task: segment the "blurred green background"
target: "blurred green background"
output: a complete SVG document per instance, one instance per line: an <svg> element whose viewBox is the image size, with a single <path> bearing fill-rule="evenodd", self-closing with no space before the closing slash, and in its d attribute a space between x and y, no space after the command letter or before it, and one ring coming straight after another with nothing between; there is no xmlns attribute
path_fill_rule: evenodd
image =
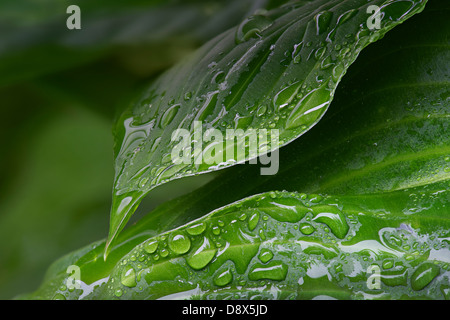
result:
<svg viewBox="0 0 450 320"><path fill-rule="evenodd" d="M116 116L144 86L166 69L214 36L235 25L258 8L269 8L280 1L252 0L220 0L212 1L190 0L133 0L123 1L101 0L67 1L63 0L1 0L0 5L0 276L0 299L9 299L18 294L36 289L50 263L66 253L107 236L113 176L113 149L112 126ZM202 185L213 176L206 175L180 180L155 190L138 210L135 220L159 204ZM66 28L67 6L77 4L81 10L81 30L70 30Z"/></svg>

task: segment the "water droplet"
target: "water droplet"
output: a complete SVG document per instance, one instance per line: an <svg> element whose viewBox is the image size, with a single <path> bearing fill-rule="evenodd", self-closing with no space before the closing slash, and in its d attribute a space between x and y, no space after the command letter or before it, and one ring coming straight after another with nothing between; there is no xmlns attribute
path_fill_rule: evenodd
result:
<svg viewBox="0 0 450 320"><path fill-rule="evenodd" d="M310 209L304 206L298 199L294 198L281 198L274 200L269 203L271 204L264 207L263 211L268 214L274 219L281 222L289 222L294 223L300 221Z"/></svg>
<svg viewBox="0 0 450 320"><path fill-rule="evenodd" d="M301 84L297 81L292 84L287 86L280 91L274 96L273 103L276 110L280 110L287 106L295 97L297 93L301 86Z"/></svg>
<svg viewBox="0 0 450 320"><path fill-rule="evenodd" d="M260 106L259 107L257 111L257 116L260 117L264 115L267 111L267 105L264 104Z"/></svg>
<svg viewBox="0 0 450 320"><path fill-rule="evenodd" d="M199 270L205 267L214 257L217 251L216 249L212 247L208 238L204 237L202 242L200 246L187 257L186 256L186 261L189 266L195 270Z"/></svg>
<svg viewBox="0 0 450 320"><path fill-rule="evenodd" d="M160 141L161 141L161 137L159 137L155 139L151 148L151 152L154 152L159 145Z"/></svg>
<svg viewBox="0 0 450 320"><path fill-rule="evenodd" d="M52 299L55 300L66 300L65 296L59 293L58 293L54 295Z"/></svg>
<svg viewBox="0 0 450 320"><path fill-rule="evenodd" d="M151 254L155 252L156 251L158 247L158 243L157 241L152 239L152 240L147 241L144 245L144 249L147 253Z"/></svg>
<svg viewBox="0 0 450 320"><path fill-rule="evenodd" d="M303 46L303 42L299 42L301 43L294 45L294 49L292 53L292 59L294 64L296 64L300 63L302 58L301 57L301 50Z"/></svg>
<svg viewBox="0 0 450 320"><path fill-rule="evenodd" d="M220 235L220 228L218 226L214 226L212 229L212 233L217 236L218 235Z"/></svg>
<svg viewBox="0 0 450 320"><path fill-rule="evenodd" d="M214 92L210 92L206 95L206 99L203 105L198 112L194 120L195 121L204 121L208 115L212 114L217 102L217 98L219 91L212 91Z"/></svg>
<svg viewBox="0 0 450 320"><path fill-rule="evenodd" d="M253 231L256 227L259 221L260 217L260 216L259 212L254 212L250 217L248 221L248 229L251 231Z"/></svg>
<svg viewBox="0 0 450 320"><path fill-rule="evenodd" d="M317 60L321 59L324 55L326 51L326 47L321 47L316 50L314 55Z"/></svg>
<svg viewBox="0 0 450 320"><path fill-rule="evenodd" d="M134 268L130 266L129 266L123 270L122 273L121 278L121 282L124 286L131 287L135 287L137 283L136 282L136 274Z"/></svg>
<svg viewBox="0 0 450 320"><path fill-rule="evenodd" d="M188 227L186 231L191 235L193 235L193 236L202 234L205 230L206 228L206 224L202 222L203 223L198 223Z"/></svg>
<svg viewBox="0 0 450 320"><path fill-rule="evenodd" d="M353 17L358 13L358 10L356 9L352 9L348 11L347 11L339 16L337 23L339 25L341 25Z"/></svg>
<svg viewBox="0 0 450 320"><path fill-rule="evenodd" d="M223 81L225 77L225 73L224 71L220 71L216 73L213 77L211 81L213 83L218 84L222 82L223 82Z"/></svg>
<svg viewBox="0 0 450 320"><path fill-rule="evenodd" d="M271 26L272 20L266 16L260 15L254 15L245 19L239 26L236 31L235 40L237 44L244 42L252 38L260 38L262 32L266 29Z"/></svg>
<svg viewBox="0 0 450 320"><path fill-rule="evenodd" d="M380 7L380 11L382 12L383 17L382 21L395 21L400 19L410 12L409 11L414 7L414 1L405 0L398 0L396 1L391 1L385 4Z"/></svg>
<svg viewBox="0 0 450 320"><path fill-rule="evenodd" d="M237 113L234 119L234 128L235 130L240 129L244 129L249 128L253 120L253 117L250 115L246 116L242 116L238 114Z"/></svg>
<svg viewBox="0 0 450 320"><path fill-rule="evenodd" d="M334 64L330 56L327 56L323 61L322 59L321 65L322 66L320 66L322 70L328 69L329 68L334 65Z"/></svg>
<svg viewBox="0 0 450 320"><path fill-rule="evenodd" d="M261 262L266 263L272 259L273 257L273 252L268 249L262 249L258 257L259 258Z"/></svg>
<svg viewBox="0 0 450 320"><path fill-rule="evenodd" d="M184 95L184 100L187 101L191 99L192 95L192 93L190 92L186 92Z"/></svg>
<svg viewBox="0 0 450 320"><path fill-rule="evenodd" d="M163 257L167 257L169 255L169 251L168 250L164 248L164 250L163 248L160 252L160 256Z"/></svg>
<svg viewBox="0 0 450 320"><path fill-rule="evenodd" d="M169 237L168 244L170 250L177 254L183 254L189 251L191 244L190 238L182 234L174 234Z"/></svg>
<svg viewBox="0 0 450 320"><path fill-rule="evenodd" d="M121 297L123 293L121 289L117 289L118 290L115 290L114 294L116 295L114 296Z"/></svg>
<svg viewBox="0 0 450 320"><path fill-rule="evenodd" d="M328 28L330 24L333 13L329 11L322 11L324 12L319 12L314 18L316 25L317 35L318 35L326 31Z"/></svg>
<svg viewBox="0 0 450 320"><path fill-rule="evenodd" d="M282 262L274 260L270 262L266 265L260 263L256 263L249 271L248 278L253 281L262 280L267 279L265 280L270 280L281 281L285 279L287 275L288 270L288 266Z"/></svg>
<svg viewBox="0 0 450 320"><path fill-rule="evenodd" d="M383 261L382 265L383 269L391 269L394 265L394 261L391 259L387 259Z"/></svg>
<svg viewBox="0 0 450 320"><path fill-rule="evenodd" d="M171 123L177 113L180 106L180 104L176 104L168 108L164 113L161 119L160 126L162 128L164 128Z"/></svg>
<svg viewBox="0 0 450 320"><path fill-rule="evenodd" d="M230 270L228 269L224 270L226 271L221 271L217 273L213 280L214 284L221 287L225 286L230 283L233 279L233 276Z"/></svg>
<svg viewBox="0 0 450 320"><path fill-rule="evenodd" d="M312 234L315 230L315 229L311 224L307 223L301 223L300 226L300 230L303 234L308 235Z"/></svg>
<svg viewBox="0 0 450 320"><path fill-rule="evenodd" d="M314 216L313 220L317 222L323 223L327 225L335 236L341 239L343 239L347 233L349 229L349 227L345 219L345 217L342 213L337 207L325 205L326 206L316 206L312 208L314 212Z"/></svg>
<svg viewBox="0 0 450 320"><path fill-rule="evenodd" d="M417 267L411 277L411 286L413 290L417 291L421 290L427 286L434 278L438 276L440 272L440 267L432 263L426 262Z"/></svg>

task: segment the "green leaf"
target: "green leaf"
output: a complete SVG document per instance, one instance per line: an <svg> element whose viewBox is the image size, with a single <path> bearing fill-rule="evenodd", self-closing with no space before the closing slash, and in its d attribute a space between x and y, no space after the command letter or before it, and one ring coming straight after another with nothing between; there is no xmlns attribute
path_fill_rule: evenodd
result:
<svg viewBox="0 0 450 320"><path fill-rule="evenodd" d="M328 112L316 126L303 136L280 150L280 171L274 176L260 176L259 166L248 164L229 168L205 186L183 197L164 204L144 217L140 228L161 232L183 224L219 207L253 194L277 190L283 190L312 193L347 194L367 194L406 189L440 181L448 184L450 178L449 93L449 41L446 35L450 33L450 27L446 22L450 8L442 3L427 4L425 11L393 30L382 40L363 51L344 77Z"/></svg>
<svg viewBox="0 0 450 320"><path fill-rule="evenodd" d="M425 11L391 32L382 40L363 52L342 81L329 113L303 137L280 150L281 168L287 166L286 171L272 177L261 177L256 165L237 166L225 170L220 178L191 194L164 204L136 224L124 230L113 245L107 261L102 259L106 241L95 243L63 258L51 267L41 287L35 292L21 298L157 298L258 298L299 299L331 297L349 299L450 299L448 293L450 252L448 208L450 172L448 124L449 89L447 19L450 8L447 4L432 2ZM66 270L71 264L81 267L82 290L67 291L64 286L68 277ZM227 205L248 195L276 189L294 191L265 193ZM194 253L202 246L207 249L193 265ZM168 242L180 238L183 249L177 250ZM234 244L214 247L222 239ZM134 285L133 272L137 286L130 287L120 283L123 275L127 285ZM190 242L188 252L180 253L187 249L186 234ZM404 157L413 150L416 156ZM350 177L343 179L342 170ZM249 264L244 258L251 256Z"/></svg>
<svg viewBox="0 0 450 320"><path fill-rule="evenodd" d="M266 12L258 12L244 20L239 26L221 34L206 44L194 54L158 78L123 114L116 124L115 168L116 172L111 213L108 246L123 228L143 198L155 187L173 179L220 169L273 151L295 139L316 124L323 115L332 99L337 85L348 67L364 47L380 38L392 28L423 9L426 1L374 1L369 4L379 5L383 18L379 29L370 30L367 23L370 16L367 12L368 3L364 1L320 1L291 3ZM247 129L261 129L270 131L269 137L258 138L253 147L246 147ZM214 139L206 133L208 129L213 130ZM182 152L184 157L182 161L175 160ZM235 130L231 136L227 135L227 129ZM184 130L181 137L176 130Z"/></svg>
<svg viewBox="0 0 450 320"><path fill-rule="evenodd" d="M450 221L447 217L448 190L443 189L442 185L436 184L409 190L366 196L327 196L282 192L274 192L256 195L221 208L180 228L142 240L118 260L105 277L88 280L83 271L102 258L102 246L97 244L72 255L59 262L39 291L21 298L44 299L278 299L307 299L323 297L342 299L448 299L446 291L450 277ZM66 285L71 279L66 270L70 264L80 268L80 288L70 289ZM411 214L407 209L422 204L421 210ZM419 201L410 196L418 193L422 194Z"/></svg>

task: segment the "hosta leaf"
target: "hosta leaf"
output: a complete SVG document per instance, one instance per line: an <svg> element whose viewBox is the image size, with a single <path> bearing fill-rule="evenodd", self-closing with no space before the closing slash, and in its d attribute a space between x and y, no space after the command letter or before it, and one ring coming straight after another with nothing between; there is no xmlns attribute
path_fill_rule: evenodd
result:
<svg viewBox="0 0 450 320"><path fill-rule="evenodd" d="M206 44L193 55L167 72L154 82L118 120L116 128L115 167L116 173L110 223L109 244L126 223L144 196L153 188L172 179L219 169L273 151L304 133L321 118L332 99L336 87L346 70L364 47L380 38L396 25L423 9L426 1L372 1L369 5L379 5L382 18L380 28L370 29L367 1L332 1L319 0L312 2L296 2L266 12L260 11L244 20L239 26L223 33ZM270 130L269 137L258 138L253 147L247 147L245 139L227 136L227 129L240 130L255 129ZM180 136L172 136L178 129L184 129L188 140L180 147ZM178 155L187 150L187 161L175 162L172 155L175 150ZM215 139L202 133L213 128L219 132ZM271 129L280 130L274 133Z"/></svg>
<svg viewBox="0 0 450 320"><path fill-rule="evenodd" d="M344 299L448 299L448 284L450 280L450 221L447 217L449 192L437 184L415 189L367 196L327 196L282 192L273 192L253 196L224 207L177 229L143 240L118 260L105 277L88 280L84 273L89 264L103 263L101 245L75 253L56 264L43 287L27 298L40 299L220 299L309 299L317 297ZM69 264L80 268L80 287L69 289L70 277L66 271ZM420 210L412 214L407 208L419 206ZM419 201L410 194L421 194Z"/></svg>
<svg viewBox="0 0 450 320"><path fill-rule="evenodd" d="M275 190L283 190L313 193L346 194L364 194L406 189L439 181L449 184L450 174L450 146L449 123L450 116L449 83L449 44L450 25L446 23L450 8L448 4L434 2L428 4L425 11L393 30L382 40L363 51L344 77L328 112L317 125L302 137L280 150L280 170L275 176L261 176L258 166L249 164L227 169L210 183L186 196L163 205L144 217L145 223L141 224L141 230L150 229L161 232L200 216L216 208L250 195Z"/></svg>

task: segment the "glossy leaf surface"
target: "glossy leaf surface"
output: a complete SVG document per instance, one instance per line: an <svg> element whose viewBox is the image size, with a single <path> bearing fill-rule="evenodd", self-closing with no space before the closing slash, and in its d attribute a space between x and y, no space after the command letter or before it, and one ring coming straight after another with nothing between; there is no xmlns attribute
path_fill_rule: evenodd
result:
<svg viewBox="0 0 450 320"><path fill-rule="evenodd" d="M446 217L449 192L438 184L406 192L400 191L379 195L365 196L363 201L358 197L339 197L276 192L253 196L215 211L182 227L142 241L120 259L107 277L88 282L84 274L85 267L92 262L85 259L97 253L97 258L101 260L101 253L95 245L70 256L71 264L80 268L80 288L70 289L71 274L66 272L67 260L56 264L47 284L31 297L51 299L231 299L307 299L323 297L341 299L382 299L421 298L441 299L448 298L450 251L450 220ZM422 209L412 214L407 209L422 204ZM410 196L417 193L421 195L420 202Z"/></svg>
<svg viewBox="0 0 450 320"><path fill-rule="evenodd" d="M449 196L450 163L448 125L449 100L448 39L445 29L449 7L435 2L422 13L391 32L382 41L363 52L344 78L331 108L318 125L298 140L281 150L280 160L289 159L278 175L261 178L255 165L230 168L219 179L189 195L163 205L137 224L127 229L120 235L106 262L101 259L106 241L101 241L65 257L53 265L39 290L25 298L94 298L150 298L236 298L304 299L315 298L371 299L449 299ZM82 289L67 291L67 268L71 265L80 266ZM226 205L247 195L277 189L298 192L276 192L266 193Z"/></svg>
<svg viewBox="0 0 450 320"><path fill-rule="evenodd" d="M271 176L260 176L259 166L247 164L227 169L209 184L181 198L163 205L144 218L140 230L165 231L217 208L250 195L275 190L283 190L312 193L349 194L366 194L406 189L440 181L448 181L450 177L449 92L449 41L447 35L450 31L447 19L449 8L441 3L429 3L426 10L392 31L383 40L364 50L343 79L330 109L318 124L303 136L280 150L280 168L278 174Z"/></svg>
<svg viewBox="0 0 450 320"><path fill-rule="evenodd" d="M244 20L240 25L214 38L195 53L157 79L139 99L129 107L118 121L116 126L115 169L116 173L110 222L109 243L117 236L144 197L155 187L173 179L215 170L247 160L274 150L298 137L309 129L321 118L332 99L337 85L348 67L364 47L382 37L386 32L424 8L425 1L374 1L369 4L380 6L382 18L380 28L370 28L367 1L320 1L294 3L269 11L260 11ZM244 138L249 130L265 130L263 140L259 135L253 144ZM218 131L213 140L207 129ZM177 158L183 152L183 161L175 161L174 152ZM184 130L182 144L177 130ZM230 135L226 130L234 130ZM275 134L271 129L278 130Z"/></svg>

